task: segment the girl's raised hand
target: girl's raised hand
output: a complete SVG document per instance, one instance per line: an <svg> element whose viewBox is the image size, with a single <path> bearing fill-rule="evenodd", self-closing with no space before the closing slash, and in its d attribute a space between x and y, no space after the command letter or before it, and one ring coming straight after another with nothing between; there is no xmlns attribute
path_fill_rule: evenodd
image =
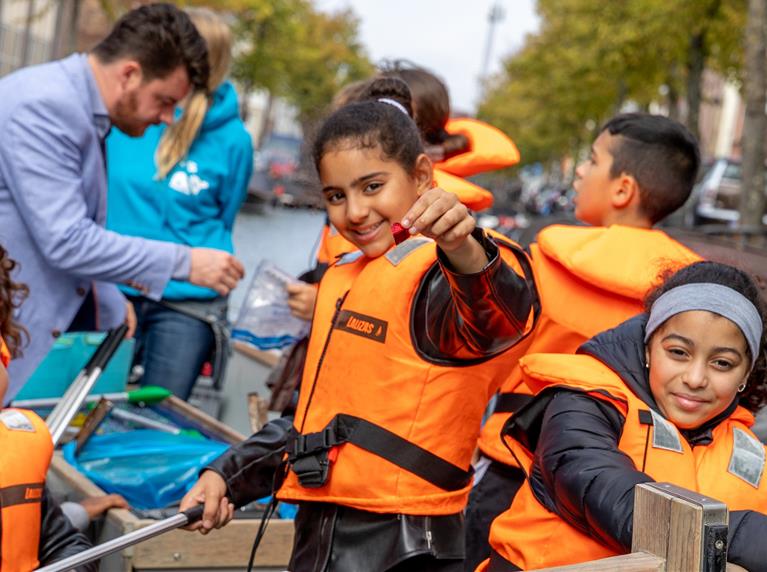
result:
<svg viewBox="0 0 767 572"><path fill-rule="evenodd" d="M425 236L435 239L441 248L446 252L459 248L475 228L475 222L468 210L458 199L456 195L437 187L430 189L420 196L403 218L401 222L404 227L409 229L411 234L421 233Z"/></svg>
<svg viewBox="0 0 767 572"><path fill-rule="evenodd" d="M481 271L487 263L487 257L483 248L471 235L476 226L476 222L467 209L458 199L456 195L439 188L432 188L421 195L402 219L401 224L413 234L419 233L434 239L450 260L455 270L461 273L472 273Z"/></svg>

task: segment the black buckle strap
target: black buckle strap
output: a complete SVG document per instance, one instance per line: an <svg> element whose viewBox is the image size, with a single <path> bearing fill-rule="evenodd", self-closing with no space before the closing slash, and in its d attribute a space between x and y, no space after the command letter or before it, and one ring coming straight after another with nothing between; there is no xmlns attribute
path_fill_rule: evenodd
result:
<svg viewBox="0 0 767 572"><path fill-rule="evenodd" d="M342 443L338 438L335 418L329 425L319 432L307 434L296 433L294 428L287 444L288 460L293 470L296 474L302 486L309 488L318 488L324 485L327 480L330 466L329 453L331 448Z"/></svg>
<svg viewBox="0 0 767 572"><path fill-rule="evenodd" d="M298 434L288 442L289 461L302 486L312 488L322 486L327 480L330 464L328 453L332 447L348 442L387 460L444 490L450 491L459 490L468 485L474 469L464 470L434 454L382 427L361 418L345 414L339 414L321 432L302 435Z"/></svg>
<svg viewBox="0 0 767 572"><path fill-rule="evenodd" d="M515 413L533 399L533 395L514 393L502 393L498 395L493 412L496 413Z"/></svg>

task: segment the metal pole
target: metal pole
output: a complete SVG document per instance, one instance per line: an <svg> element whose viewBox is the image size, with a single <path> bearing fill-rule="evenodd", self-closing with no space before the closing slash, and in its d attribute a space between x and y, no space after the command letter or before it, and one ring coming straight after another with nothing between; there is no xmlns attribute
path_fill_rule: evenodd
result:
<svg viewBox="0 0 767 572"><path fill-rule="evenodd" d="M490 60L492 52L492 48L496 24L504 18L505 14L503 9L500 3L496 2L491 8L488 17L489 26L484 55L481 74L481 79L482 81L486 80L489 72Z"/></svg>
<svg viewBox="0 0 767 572"><path fill-rule="evenodd" d="M119 419L137 424L149 428L176 435L181 434L181 429L172 425L157 421L129 411L115 408L111 411L111 415Z"/></svg>
<svg viewBox="0 0 767 572"><path fill-rule="evenodd" d="M122 325L109 331L88 362L67 390L61 400L54 408L46 420L54 445L58 444L66 429L81 407L86 398L127 332L127 325Z"/></svg>
<svg viewBox="0 0 767 572"><path fill-rule="evenodd" d="M194 522L202 517L204 505L197 506L151 525L134 531L120 537L116 538L50 565L38 569L37 572L65 572L136 544L167 532Z"/></svg>
<svg viewBox="0 0 767 572"><path fill-rule="evenodd" d="M54 407L64 398L58 397L53 397L49 398L38 398L22 400L12 401L10 406L14 408L27 409L40 409L45 408ZM83 403L87 404L99 402L102 397L110 401L115 402L126 401L126 396L125 392L120 392L116 393L109 393L94 395L88 395Z"/></svg>

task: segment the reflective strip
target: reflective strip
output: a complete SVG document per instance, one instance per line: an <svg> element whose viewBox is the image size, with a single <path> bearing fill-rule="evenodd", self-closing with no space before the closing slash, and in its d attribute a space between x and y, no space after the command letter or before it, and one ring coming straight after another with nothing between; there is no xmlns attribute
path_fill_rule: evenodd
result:
<svg viewBox="0 0 767 572"><path fill-rule="evenodd" d="M387 253L386 258L392 265L396 266L409 255L417 249L426 244L434 242L433 240L425 237L419 237L406 240Z"/></svg>
<svg viewBox="0 0 767 572"><path fill-rule="evenodd" d="M757 488L758 488L764 470L765 462L765 453L764 446L754 437L745 431L736 427L733 430L733 447L729 465L728 472Z"/></svg>
<svg viewBox="0 0 767 572"><path fill-rule="evenodd" d="M16 505L36 503L40 503L43 495L43 483L30 483L11 486L0 489L0 507L5 508Z"/></svg>
<svg viewBox="0 0 767 572"><path fill-rule="evenodd" d="M5 425L7 429L13 431L36 432L32 421L21 411L13 409L8 409L0 413L0 421Z"/></svg>
<svg viewBox="0 0 767 572"><path fill-rule="evenodd" d="M651 410L650 412L653 420L653 448L662 449L682 453L683 451L680 436L675 426L656 412Z"/></svg>
<svg viewBox="0 0 767 572"><path fill-rule="evenodd" d="M363 252L358 250L353 252L347 253L340 257L335 264L335 266L339 266L356 262L359 258L363 256Z"/></svg>

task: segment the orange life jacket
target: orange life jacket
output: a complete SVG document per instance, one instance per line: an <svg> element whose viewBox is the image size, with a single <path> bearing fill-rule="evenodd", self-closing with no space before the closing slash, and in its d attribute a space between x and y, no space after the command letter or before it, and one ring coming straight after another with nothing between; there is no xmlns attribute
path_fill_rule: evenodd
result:
<svg viewBox="0 0 767 572"><path fill-rule="evenodd" d="M413 304L425 274L436 266L436 243L422 237L412 237L374 260L358 252L345 256L328 269L320 285L294 426L301 435L295 442L295 450L333 447L316 465L318 480L297 476L298 464L293 464L278 495L281 500L335 503L377 513L427 515L456 514L464 508L471 485L470 463L485 405L517 356L509 350L489 359L466 362L435 363L421 356L412 342ZM503 259L518 271L527 260L523 252L504 238L497 238ZM334 446L338 433L355 435L346 442Z"/></svg>
<svg viewBox="0 0 767 572"><path fill-rule="evenodd" d="M16 409L3 409L0 413L0 534L2 538L0 568L4 572L28 572L37 568L41 521L41 502L47 470L53 453L53 446L49 431L43 420L32 412Z"/></svg>
<svg viewBox="0 0 767 572"><path fill-rule="evenodd" d="M738 406L733 414L714 428L711 443L691 448L674 424L664 418L633 393L615 373L599 360L587 355L535 354L519 360L526 384L537 394L546 387L561 386L581 391L615 406L626 419L618 446L633 462L635 467L657 481L669 482L724 502L730 510L753 510L767 513L767 479L764 475L765 448L751 430L754 420L750 412ZM539 503L527 480L516 496L510 508L496 519L491 527L490 544L499 555L524 570L573 564L613 556L617 553L575 528ZM532 453L510 437L507 441L529 475Z"/></svg>
<svg viewBox="0 0 767 572"><path fill-rule="evenodd" d="M646 293L660 282L662 271L682 267L698 261L700 257L661 231L614 225L608 228L564 226L556 225L542 230L531 248L533 271L541 303L541 316L524 349L525 353L574 353L579 346L596 334L617 325L642 310L642 301ZM483 454L498 462L513 466L517 463L501 440L501 430L513 411L529 399L530 392L522 382L520 366L516 364L503 384L495 411L484 425L478 445Z"/></svg>
<svg viewBox="0 0 767 572"><path fill-rule="evenodd" d="M449 120L445 128L448 133L465 135L469 142L469 149L465 152L435 164L437 168L459 177L466 177L489 171L510 167L518 163L520 159L520 154L515 144L505 133L489 124L472 118L454 118Z"/></svg>
<svg viewBox="0 0 767 572"><path fill-rule="evenodd" d="M11 357L10 351L7 345L2 337L0 337L0 362L3 366L8 367Z"/></svg>
<svg viewBox="0 0 767 572"><path fill-rule="evenodd" d="M330 223L326 217L326 221L321 232L320 242L317 254L317 262L321 264L331 264L339 257L344 254L358 250L356 246L341 235Z"/></svg>
<svg viewBox="0 0 767 572"><path fill-rule="evenodd" d="M480 211L488 208L492 206L494 198L490 191L463 178L452 174L435 166L433 173L434 181L437 186L456 195L462 204L471 210L476 211Z"/></svg>

